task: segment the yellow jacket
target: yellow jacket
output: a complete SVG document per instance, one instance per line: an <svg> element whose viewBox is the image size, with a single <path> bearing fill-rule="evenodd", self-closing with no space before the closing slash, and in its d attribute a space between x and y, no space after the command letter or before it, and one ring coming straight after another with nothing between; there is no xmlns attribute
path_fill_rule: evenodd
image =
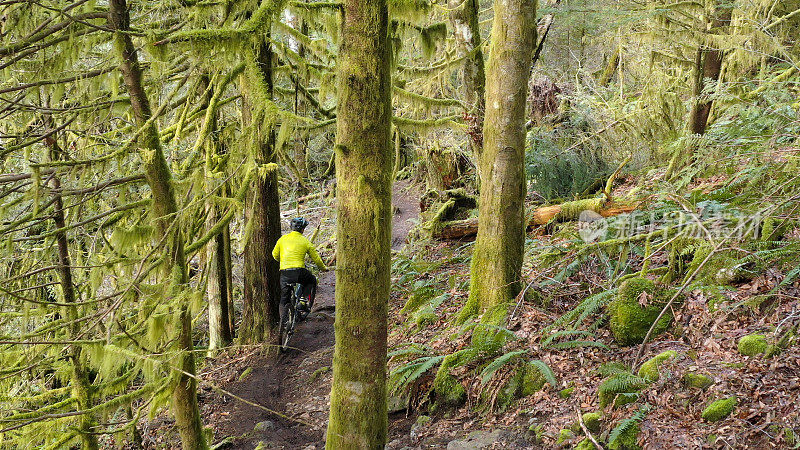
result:
<svg viewBox="0 0 800 450"><path fill-rule="evenodd" d="M277 242L272 252L273 258L280 262L280 270L299 268L306 266L304 262L306 253L310 255L313 262L322 270L326 270L326 266L311 242L296 230L282 236Z"/></svg>

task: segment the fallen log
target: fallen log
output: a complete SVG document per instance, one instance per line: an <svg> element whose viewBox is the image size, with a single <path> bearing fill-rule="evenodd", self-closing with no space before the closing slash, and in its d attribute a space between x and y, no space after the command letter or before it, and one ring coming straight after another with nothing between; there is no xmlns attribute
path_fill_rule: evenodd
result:
<svg viewBox="0 0 800 450"><path fill-rule="evenodd" d="M527 227L530 231L532 227L544 225L553 222L564 222L578 219L582 211L588 210L593 211L603 217L610 217L634 211L639 203L626 203L608 202L601 198L565 202L561 204L541 207L534 210L529 219ZM477 235L478 221L477 217L468 219L460 220L443 223L433 233L433 238L445 240L460 239Z"/></svg>

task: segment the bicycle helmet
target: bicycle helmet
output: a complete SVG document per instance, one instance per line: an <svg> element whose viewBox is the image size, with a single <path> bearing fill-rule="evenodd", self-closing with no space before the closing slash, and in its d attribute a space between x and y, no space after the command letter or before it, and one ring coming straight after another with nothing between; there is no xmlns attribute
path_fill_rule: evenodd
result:
<svg viewBox="0 0 800 450"><path fill-rule="evenodd" d="M297 217L290 220L290 227L292 231L294 231L303 232L306 227L309 223L305 218L301 217Z"/></svg>

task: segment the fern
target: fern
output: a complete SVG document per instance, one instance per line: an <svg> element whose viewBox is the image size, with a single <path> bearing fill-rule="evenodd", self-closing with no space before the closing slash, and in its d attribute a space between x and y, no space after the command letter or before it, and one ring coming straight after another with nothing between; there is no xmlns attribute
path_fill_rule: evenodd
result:
<svg viewBox="0 0 800 450"><path fill-rule="evenodd" d="M608 442L610 446L617 442L624 433L643 421L650 408L648 407L642 407L631 417L620 422L610 433Z"/></svg>
<svg viewBox="0 0 800 450"><path fill-rule="evenodd" d="M542 348L547 347L551 344L556 340L563 337L567 336L574 337L572 336L594 337L593 333L587 331L577 330L562 330L552 334L546 338L542 340Z"/></svg>
<svg viewBox="0 0 800 450"><path fill-rule="evenodd" d="M387 354L387 359L391 360L394 358L398 358L417 355L427 354L429 350L428 348L420 344L411 344L411 345L392 351Z"/></svg>
<svg viewBox="0 0 800 450"><path fill-rule="evenodd" d="M540 360L536 359L537 360L531 360L530 363L533 366L538 370L549 384L554 387L558 386L558 382L553 371L547 364Z"/></svg>
<svg viewBox="0 0 800 450"><path fill-rule="evenodd" d="M435 366L441 363L445 356L441 355L439 356L428 356L419 358L407 364L400 366L391 372L390 379L390 391L393 395L415 381Z"/></svg>
<svg viewBox="0 0 800 450"><path fill-rule="evenodd" d="M564 350L580 348L585 347L589 347L600 348L605 350L609 350L609 347L602 343L594 341L580 340L573 340L569 341L553 344L547 348L558 350Z"/></svg>
<svg viewBox="0 0 800 450"><path fill-rule="evenodd" d="M518 350L514 351L508 352L498 357L485 367L481 373L481 379L483 385L490 380L494 373L506 364L516 361L523 355L527 353L527 350Z"/></svg>

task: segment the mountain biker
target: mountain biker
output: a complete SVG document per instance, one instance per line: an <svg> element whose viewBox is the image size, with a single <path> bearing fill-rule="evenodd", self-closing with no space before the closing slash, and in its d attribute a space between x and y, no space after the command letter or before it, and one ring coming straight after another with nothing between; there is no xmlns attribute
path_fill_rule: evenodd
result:
<svg viewBox="0 0 800 450"><path fill-rule="evenodd" d="M280 262L280 274L281 296L280 304L281 312L281 317L285 317L285 309L289 303L291 296L291 284L300 283L303 288L302 298L300 307L309 312L313 304L317 286L317 279L305 266L305 255L309 254L313 262L323 271L328 270L312 243L302 234L309 223L304 217L296 217L290 220L291 232L279 238L272 252L273 258Z"/></svg>

